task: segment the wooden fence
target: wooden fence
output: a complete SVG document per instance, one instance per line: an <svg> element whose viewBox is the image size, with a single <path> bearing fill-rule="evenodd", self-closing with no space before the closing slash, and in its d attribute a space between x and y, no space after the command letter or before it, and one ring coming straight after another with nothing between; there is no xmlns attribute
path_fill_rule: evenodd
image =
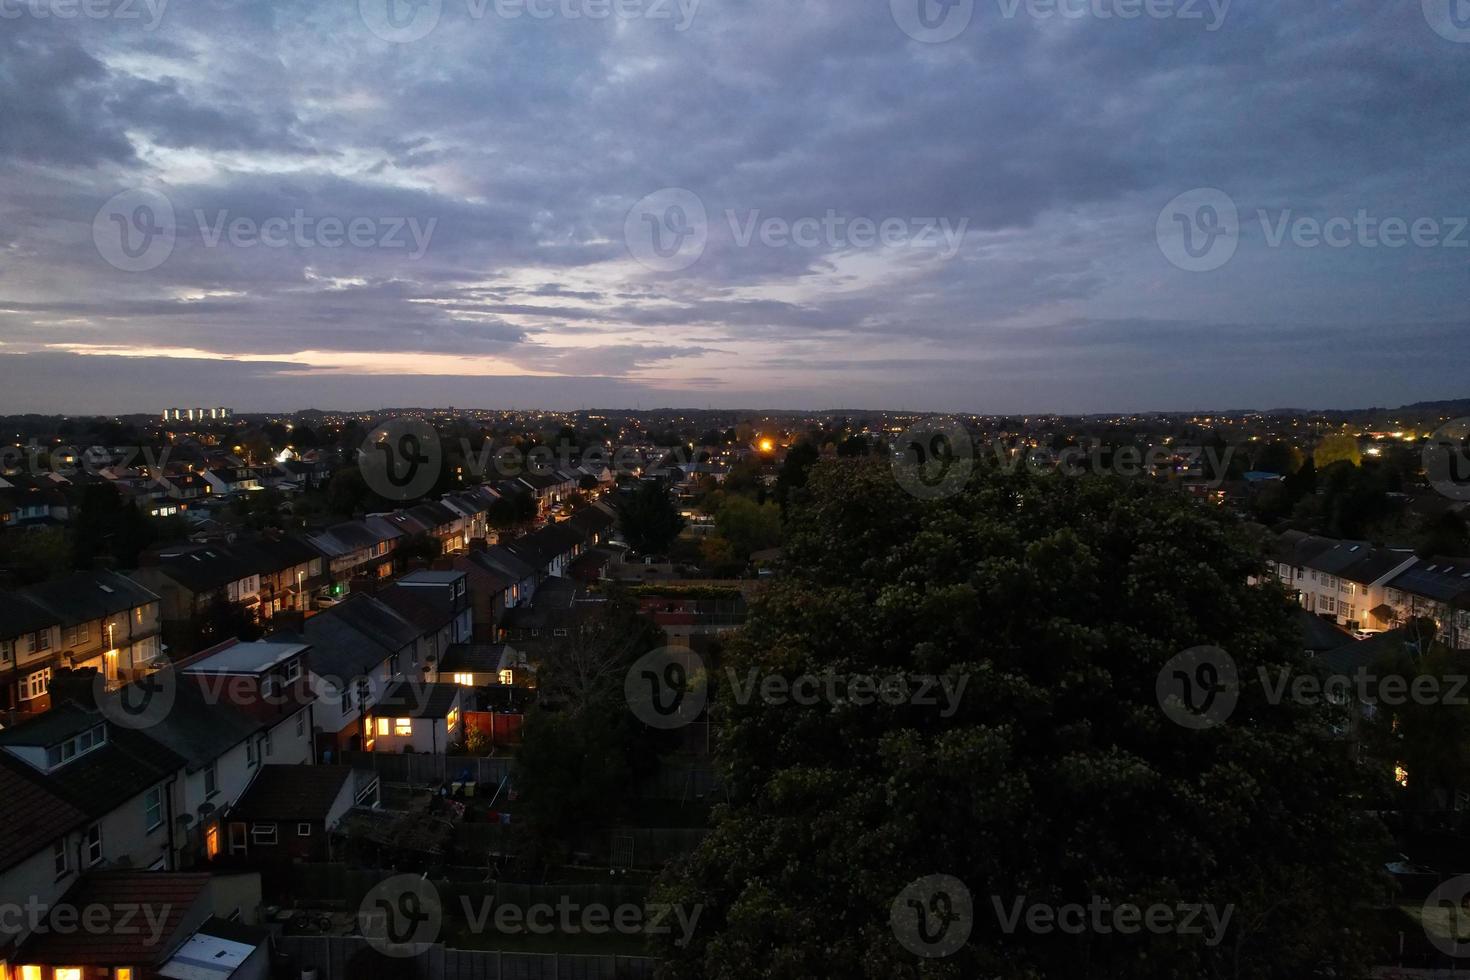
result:
<svg viewBox="0 0 1470 980"><path fill-rule="evenodd" d="M497 785L513 770L513 759L439 754L400 754L344 751L341 755L341 762L355 768L372 770L383 783L397 783L422 787L448 781L458 781L467 774L470 782ZM690 802L698 800L715 801L723 799L723 791L716 772L710 768L662 766L652 777L634 789L639 798Z"/></svg>

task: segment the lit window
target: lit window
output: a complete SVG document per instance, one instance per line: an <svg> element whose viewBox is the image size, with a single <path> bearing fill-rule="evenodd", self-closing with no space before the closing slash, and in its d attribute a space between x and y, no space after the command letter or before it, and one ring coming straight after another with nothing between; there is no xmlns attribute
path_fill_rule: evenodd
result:
<svg viewBox="0 0 1470 980"><path fill-rule="evenodd" d="M474 675L471 673L455 673L452 678L456 684L463 686L474 686Z"/></svg>
<svg viewBox="0 0 1470 980"><path fill-rule="evenodd" d="M394 734L400 736L410 736L412 733L412 720L409 718L398 718L394 720Z"/></svg>
<svg viewBox="0 0 1470 980"><path fill-rule="evenodd" d="M133 972L131 967L119 967L114 969L114 980L133 980Z"/></svg>
<svg viewBox="0 0 1470 980"><path fill-rule="evenodd" d="M212 825L207 829L205 838L206 852L207 857L213 858L218 855L220 846L219 837L219 829L217 825Z"/></svg>
<svg viewBox="0 0 1470 980"><path fill-rule="evenodd" d="M512 685L514 682L514 677L513 670L509 669L499 671L499 679L501 684L506 685Z"/></svg>
<svg viewBox="0 0 1470 980"><path fill-rule="evenodd" d="M20 974L21 980L42 980L42 967L34 965L25 965L20 968Z"/></svg>
<svg viewBox="0 0 1470 980"><path fill-rule="evenodd" d="M390 722L388 718L381 717L376 719L377 731L377 735L382 736L386 736L390 734Z"/></svg>
<svg viewBox="0 0 1470 980"><path fill-rule="evenodd" d="M449 711L446 717L446 729L449 733L455 731L459 718L459 710L455 708Z"/></svg>

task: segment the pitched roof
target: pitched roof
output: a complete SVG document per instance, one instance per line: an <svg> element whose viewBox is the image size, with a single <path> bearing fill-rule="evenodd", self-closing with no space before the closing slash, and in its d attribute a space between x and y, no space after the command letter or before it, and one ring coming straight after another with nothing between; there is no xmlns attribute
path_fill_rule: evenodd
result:
<svg viewBox="0 0 1470 980"><path fill-rule="evenodd" d="M1414 558L1413 550L1400 550L1378 547L1362 541L1336 541L1330 548L1315 555L1305 562L1306 567L1358 583L1369 584L1377 581L1403 563Z"/></svg>
<svg viewBox="0 0 1470 980"><path fill-rule="evenodd" d="M181 931L194 925L188 919L208 907L209 874L127 870L94 872L82 876L57 906L81 909L100 907L111 910L109 921L119 926L113 929L54 929L37 932L26 942L17 960L23 963L108 966L127 965L152 965L160 962L178 946ZM151 920L144 917L140 910L151 912ZM121 928L124 921L132 923L132 928Z"/></svg>
<svg viewBox="0 0 1470 980"><path fill-rule="evenodd" d="M26 590L26 596L33 602L59 617L64 624L91 621L159 601L159 597L139 583L113 571L76 572L60 579L33 586Z"/></svg>
<svg viewBox="0 0 1470 980"><path fill-rule="evenodd" d="M402 717L429 718L436 719L445 717L460 697L461 689L458 685L443 683L417 683L404 681L391 685L384 692L373 708L375 715L391 714Z"/></svg>
<svg viewBox="0 0 1470 980"><path fill-rule="evenodd" d="M605 531L613 527L616 521L615 515L606 510L599 504L593 504L578 511L564 523L571 528L581 533L584 538L589 538L599 532Z"/></svg>
<svg viewBox="0 0 1470 980"><path fill-rule="evenodd" d="M468 555L462 555L455 558L455 567L464 570L472 584L471 588L473 592L484 595L488 595L511 588L518 580L489 562L480 560L482 552L475 552Z"/></svg>
<svg viewBox="0 0 1470 980"><path fill-rule="evenodd" d="M390 651L343 619L324 613L307 620L304 625L305 637L310 641L312 650L310 669L312 674L340 685L344 685L369 674L388 658Z"/></svg>
<svg viewBox="0 0 1470 980"><path fill-rule="evenodd" d="M372 526L362 521L350 521L331 526L323 531L307 536L308 543L330 557L337 557L357 551L371 548L380 542L402 536L402 531L388 524L381 523Z"/></svg>
<svg viewBox="0 0 1470 980"><path fill-rule="evenodd" d="M216 544L197 546L184 551L160 555L156 567L170 579L194 593L211 592L265 570L262 566L262 556Z"/></svg>
<svg viewBox="0 0 1470 980"><path fill-rule="evenodd" d="M6 802L0 820L0 873L10 868L48 846L57 838L87 822L88 818L84 812L48 789L43 782L27 776L23 771L31 771L26 764L0 750L0 798Z"/></svg>
<svg viewBox="0 0 1470 980"><path fill-rule="evenodd" d="M410 508L409 513L430 528L452 523L462 518L458 513L438 502L428 501Z"/></svg>
<svg viewBox="0 0 1470 980"><path fill-rule="evenodd" d="M0 593L0 638L7 639L24 635L61 623L61 616L30 600L22 593Z"/></svg>
<svg viewBox="0 0 1470 980"><path fill-rule="evenodd" d="M456 644L450 646L444 655L438 668L440 672L465 672L494 673L498 671L504 655L510 648L505 644Z"/></svg>
<svg viewBox="0 0 1470 980"><path fill-rule="evenodd" d="M549 525L513 541L506 543L505 547L520 558L538 570L543 568L559 557L572 551L583 542L584 535L566 525L555 524Z"/></svg>
<svg viewBox="0 0 1470 980"><path fill-rule="evenodd" d="M218 680L206 689L207 678L179 676L172 705L166 715L156 724L144 730L145 735L182 758L189 772L197 772L248 738L261 726L255 719L232 705L220 702L220 698L206 695L206 691L215 692L222 689Z"/></svg>
<svg viewBox="0 0 1470 980"><path fill-rule="evenodd" d="M495 545L482 552L473 554L471 558L484 567L499 571L511 577L512 583L535 576L537 568L504 545Z"/></svg>
<svg viewBox="0 0 1470 980"><path fill-rule="evenodd" d="M34 721L26 721L0 734L0 745L25 746L51 746L90 728L106 724L106 742L45 773L27 766L17 771L92 818L107 813L184 768L185 759L143 732L108 723L105 714L72 701L57 705Z"/></svg>
<svg viewBox="0 0 1470 980"><path fill-rule="evenodd" d="M395 652L417 641L423 631L374 596L358 593L312 619L335 617L361 632L390 652Z"/></svg>
<svg viewBox="0 0 1470 980"><path fill-rule="evenodd" d="M252 820L312 821L325 819L346 783L353 778L353 770L347 766L305 765L266 765L261 767L256 777L231 811L231 819Z"/></svg>
<svg viewBox="0 0 1470 980"><path fill-rule="evenodd" d="M391 608L399 615L425 633L434 633L453 620L454 614L449 595L436 595L435 590L394 585L377 593L375 598Z"/></svg>
<svg viewBox="0 0 1470 980"><path fill-rule="evenodd" d="M1388 582L1388 587L1441 602L1455 604L1470 604L1470 558L1436 556L1417 563Z"/></svg>

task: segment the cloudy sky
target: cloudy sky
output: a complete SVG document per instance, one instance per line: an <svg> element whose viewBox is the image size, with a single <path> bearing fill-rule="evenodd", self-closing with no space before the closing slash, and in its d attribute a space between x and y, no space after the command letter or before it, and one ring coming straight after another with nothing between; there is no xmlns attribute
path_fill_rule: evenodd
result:
<svg viewBox="0 0 1470 980"><path fill-rule="evenodd" d="M448 404L484 407L856 407L986 411L1080 411L1389 404L1470 395L1470 0L861 0L0 0L0 411L126 412L215 403L246 411Z"/></svg>

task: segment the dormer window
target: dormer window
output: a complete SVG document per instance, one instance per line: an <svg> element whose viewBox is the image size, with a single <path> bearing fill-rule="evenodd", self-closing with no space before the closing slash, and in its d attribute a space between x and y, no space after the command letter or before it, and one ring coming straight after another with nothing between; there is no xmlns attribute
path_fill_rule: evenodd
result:
<svg viewBox="0 0 1470 980"><path fill-rule="evenodd" d="M54 769L106 744L106 732L105 725L98 725L59 744L47 748L47 769Z"/></svg>

